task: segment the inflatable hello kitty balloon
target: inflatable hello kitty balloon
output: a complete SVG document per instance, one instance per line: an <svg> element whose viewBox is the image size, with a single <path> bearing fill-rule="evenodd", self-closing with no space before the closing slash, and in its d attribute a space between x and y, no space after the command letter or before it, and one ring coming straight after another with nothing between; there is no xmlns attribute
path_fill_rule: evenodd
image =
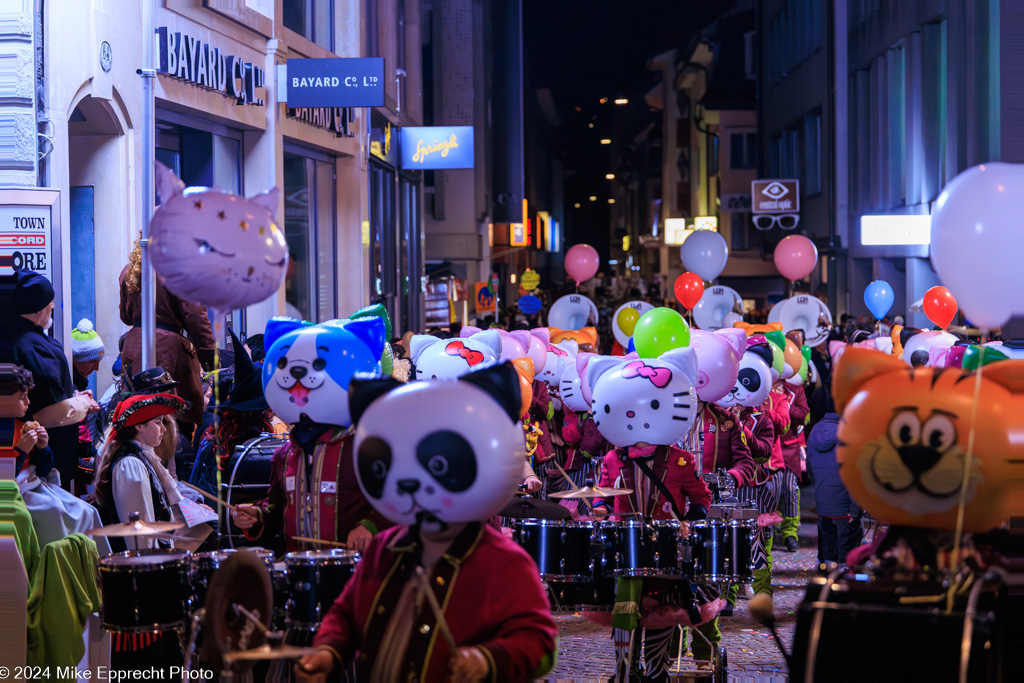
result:
<svg viewBox="0 0 1024 683"><path fill-rule="evenodd" d="M606 440L615 446L621 448L643 443L653 445L673 445L686 436L694 425L698 412L696 355L692 349L684 347L669 351L655 359L626 360L618 358L598 356L590 360L587 367L587 381L591 384L595 425Z"/></svg>
<svg viewBox="0 0 1024 683"><path fill-rule="evenodd" d="M522 475L525 443L522 429L516 424L520 402L517 375L509 363L500 363L462 375L457 381L400 383L392 379L353 379L349 392L355 426L354 458L359 486L373 507L395 524L416 525L429 532L442 531L448 524L486 521L509 501ZM396 416L401 416L401 428L396 428Z"/></svg>
<svg viewBox="0 0 1024 683"><path fill-rule="evenodd" d="M150 231L152 260L154 268L166 288L181 299L201 303L215 310L224 311L241 308L265 300L280 288L287 270L288 250L283 231L275 221L279 192L276 188L248 199L213 188L196 187L184 188L167 167L157 162L158 186L161 190L161 204L153 214Z"/></svg>
<svg viewBox="0 0 1024 683"><path fill-rule="evenodd" d="M578 352L578 344L570 339L556 344L547 345L546 358L542 370L536 373L536 379L544 382L552 393L557 396L560 381L567 365L574 362Z"/></svg>
<svg viewBox="0 0 1024 683"><path fill-rule="evenodd" d="M488 330L463 339L440 339L431 335L413 335L410 344L410 357L416 368L416 379L455 379L469 371L495 361L499 358L501 346L497 330Z"/></svg>
<svg viewBox="0 0 1024 683"><path fill-rule="evenodd" d="M748 347L740 361L739 369L734 387L728 394L715 403L724 408L732 408L738 405L740 406L756 408L766 401L771 391L773 380L771 370L772 350L764 337L752 337L748 342Z"/></svg>
<svg viewBox="0 0 1024 683"><path fill-rule="evenodd" d="M691 328L690 347L696 352L698 371L697 393L700 400L713 403L725 397L735 386L741 358L746 347L746 335L742 330L731 328L724 328L711 332Z"/></svg>
<svg viewBox="0 0 1024 683"><path fill-rule="evenodd" d="M590 410L589 391L584 392L584 384L582 376L585 372L589 359L595 357L595 354L579 353L574 362L566 364L559 386L559 396L566 410L574 412L586 412Z"/></svg>

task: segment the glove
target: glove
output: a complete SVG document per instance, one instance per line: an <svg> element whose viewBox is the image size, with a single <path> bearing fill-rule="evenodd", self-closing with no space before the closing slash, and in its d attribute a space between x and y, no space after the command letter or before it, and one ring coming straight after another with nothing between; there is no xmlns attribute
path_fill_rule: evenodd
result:
<svg viewBox="0 0 1024 683"><path fill-rule="evenodd" d="M706 520L708 511L704 505L696 504L692 504L684 518L685 521Z"/></svg>

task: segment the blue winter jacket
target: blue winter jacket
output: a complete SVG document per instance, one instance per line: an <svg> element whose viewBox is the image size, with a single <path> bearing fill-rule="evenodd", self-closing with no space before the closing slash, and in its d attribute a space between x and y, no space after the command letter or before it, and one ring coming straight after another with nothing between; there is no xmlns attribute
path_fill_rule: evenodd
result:
<svg viewBox="0 0 1024 683"><path fill-rule="evenodd" d="M807 465L814 479L816 501L818 514L827 517L837 517L856 514L856 510L847 490L840 477L836 457L837 433L839 417L836 413L828 413L814 427L807 441Z"/></svg>

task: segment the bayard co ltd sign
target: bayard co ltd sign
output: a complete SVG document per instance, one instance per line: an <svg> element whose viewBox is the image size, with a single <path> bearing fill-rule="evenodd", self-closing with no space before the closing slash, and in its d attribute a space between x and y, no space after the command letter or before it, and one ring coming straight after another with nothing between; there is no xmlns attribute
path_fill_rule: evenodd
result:
<svg viewBox="0 0 1024 683"><path fill-rule="evenodd" d="M262 68L237 56L223 53L218 49L182 32L170 32L167 27L157 28L159 51L159 72L210 90L217 91L241 104L265 105L264 99L257 97L257 89L265 87L265 74Z"/></svg>

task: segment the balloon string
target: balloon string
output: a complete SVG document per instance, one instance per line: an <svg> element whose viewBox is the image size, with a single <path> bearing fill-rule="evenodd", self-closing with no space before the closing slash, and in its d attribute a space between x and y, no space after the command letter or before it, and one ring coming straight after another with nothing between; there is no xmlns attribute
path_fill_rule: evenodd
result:
<svg viewBox="0 0 1024 683"><path fill-rule="evenodd" d="M212 375L213 382L214 414L213 450L215 469L216 483L218 527L225 524L223 506L223 502L221 498L222 488L222 468L220 426L220 384L219 379L220 364L219 341L223 332L223 317L216 308L213 312L214 324L214 369ZM219 528L219 537L223 538L224 530Z"/></svg>
<svg viewBox="0 0 1024 683"><path fill-rule="evenodd" d="M961 565L964 558L960 548L963 532L964 520L970 474L973 457L973 451L975 442L978 407L980 400L981 385L983 366L980 362L976 372L974 394L969 425L967 448L964 460L963 474L959 497L953 548L953 561L950 566ZM947 614L952 613L953 593L951 589L947 599Z"/></svg>

